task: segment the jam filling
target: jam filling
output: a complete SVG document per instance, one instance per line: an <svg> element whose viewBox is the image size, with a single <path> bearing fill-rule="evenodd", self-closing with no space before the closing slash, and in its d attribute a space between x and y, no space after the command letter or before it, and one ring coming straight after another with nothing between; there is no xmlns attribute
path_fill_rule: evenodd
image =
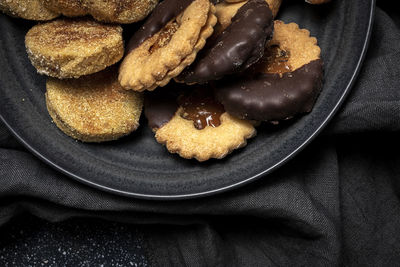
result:
<svg viewBox="0 0 400 267"><path fill-rule="evenodd" d="M152 53L158 49L163 47L167 45L170 41L174 33L178 30L179 26L177 22L175 21L168 23L160 32L160 33L155 43L154 44L150 49L150 53Z"/></svg>
<svg viewBox="0 0 400 267"><path fill-rule="evenodd" d="M220 119L221 115L225 112L223 105L214 99L211 89L199 88L189 94L185 94L181 96L178 100L179 105L183 108L183 112L181 113L181 117L188 120L192 120L196 129L201 130L208 126L214 127L218 127L221 123Z"/></svg>
<svg viewBox="0 0 400 267"><path fill-rule="evenodd" d="M264 56L259 62L255 64L254 68L257 72L266 73L274 73L281 74L292 71L292 67L288 63L290 56L289 52L282 49L277 45L272 45L265 50Z"/></svg>

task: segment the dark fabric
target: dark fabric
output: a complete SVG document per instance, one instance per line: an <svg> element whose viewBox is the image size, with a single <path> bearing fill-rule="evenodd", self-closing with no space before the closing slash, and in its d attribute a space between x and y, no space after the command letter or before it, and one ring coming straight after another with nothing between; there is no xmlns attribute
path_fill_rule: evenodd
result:
<svg viewBox="0 0 400 267"><path fill-rule="evenodd" d="M285 166L263 179L237 190L211 197L180 202L156 202L124 198L95 190L63 176L45 165L20 146L1 124L0 129L0 224L6 223L10 218L22 212L28 212L50 221L58 221L73 217L98 217L143 225L151 256L152 265L167 266L321 266L347 265L352 266L396 266L400 261L400 144L400 67L400 13L396 12L395 2L378 1L373 34L368 55L356 84L342 109L321 135L307 148Z"/></svg>

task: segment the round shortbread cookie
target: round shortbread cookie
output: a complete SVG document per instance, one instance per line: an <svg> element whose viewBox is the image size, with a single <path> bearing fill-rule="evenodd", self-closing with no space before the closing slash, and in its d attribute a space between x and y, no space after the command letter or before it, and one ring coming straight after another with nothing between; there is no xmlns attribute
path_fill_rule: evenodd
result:
<svg viewBox="0 0 400 267"><path fill-rule="evenodd" d="M140 93L124 90L119 84L117 78L117 70L113 68L98 73L76 79L59 80L55 78L48 78L47 83L46 102L49 113L56 125L66 134L75 139L87 142L99 142L115 140L136 130L139 125L139 119L141 114L143 101Z"/></svg>
<svg viewBox="0 0 400 267"><path fill-rule="evenodd" d="M43 0L47 8L55 12L71 17L89 15L93 16L97 20L107 22L126 24L136 22L145 18L157 4L159 0Z"/></svg>
<svg viewBox="0 0 400 267"><path fill-rule="evenodd" d="M117 62L121 59L124 53L124 46L122 36L122 27L115 25L106 25L92 20L84 19L60 19L37 25L30 29L27 34L25 39L25 43L28 55L33 65L40 74L58 78L77 78L81 76L91 74L100 71Z"/></svg>
<svg viewBox="0 0 400 267"><path fill-rule="evenodd" d="M31 20L44 21L53 19L59 16L59 12L54 12L50 10L45 7L42 0L0 0L0 10L9 15L15 17L23 18L24 19Z"/></svg>

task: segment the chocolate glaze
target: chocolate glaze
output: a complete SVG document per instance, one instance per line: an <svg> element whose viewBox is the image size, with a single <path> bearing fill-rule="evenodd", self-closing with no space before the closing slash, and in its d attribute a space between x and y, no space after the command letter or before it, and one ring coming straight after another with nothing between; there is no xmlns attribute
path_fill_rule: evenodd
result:
<svg viewBox="0 0 400 267"><path fill-rule="evenodd" d="M216 80L221 78L226 75L241 72L259 60L264 55L264 48L267 40L271 39L273 31L273 15L268 5L265 0L250 0L238 10L236 14L232 19L232 23L217 37L213 41L206 49L201 52L195 62L184 71L177 79L186 83L203 83L212 80Z"/></svg>
<svg viewBox="0 0 400 267"><path fill-rule="evenodd" d="M244 77L232 78L217 82L214 90L217 100L223 104L227 112L242 119L246 119L262 121L271 121L288 119L299 113L310 112L319 93L322 86L323 70L323 63L321 59L311 61L311 62L292 72L288 72L283 74L271 73L257 73L253 78Z"/></svg>
<svg viewBox="0 0 400 267"><path fill-rule="evenodd" d="M165 0L159 3L145 22L139 29L131 38L128 44L127 49L127 53L138 47L145 41L161 30L166 24L185 10L194 0Z"/></svg>
<svg viewBox="0 0 400 267"><path fill-rule="evenodd" d="M168 88L162 88L164 89L151 92L146 92L144 100L144 113L149 125L151 129L158 129L170 121L175 114L178 108L177 98L179 94L179 92L175 90L164 90Z"/></svg>

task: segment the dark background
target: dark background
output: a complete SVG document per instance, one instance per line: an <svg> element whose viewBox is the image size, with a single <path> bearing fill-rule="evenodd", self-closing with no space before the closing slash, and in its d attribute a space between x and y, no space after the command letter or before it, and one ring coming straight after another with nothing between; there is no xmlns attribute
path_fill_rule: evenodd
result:
<svg viewBox="0 0 400 267"><path fill-rule="evenodd" d="M54 182L58 189L42 188L46 179L60 176L31 155L0 125L0 177L2 186L0 193L0 266L26 265L129 266L253 266L289 265L334 266L338 265L361 266L396 266L400 261L400 152L400 66L400 13L395 1L378 1L373 33L367 57L357 82L343 107L326 129L313 143L281 169L271 174L269 179L262 179L243 188L198 202L187 201L184 205L170 201L156 206L143 201L124 200L79 184L70 179ZM15 154L15 160L4 160L4 155ZM33 192L48 193L42 199ZM19 180L15 177L26 177Z"/></svg>

